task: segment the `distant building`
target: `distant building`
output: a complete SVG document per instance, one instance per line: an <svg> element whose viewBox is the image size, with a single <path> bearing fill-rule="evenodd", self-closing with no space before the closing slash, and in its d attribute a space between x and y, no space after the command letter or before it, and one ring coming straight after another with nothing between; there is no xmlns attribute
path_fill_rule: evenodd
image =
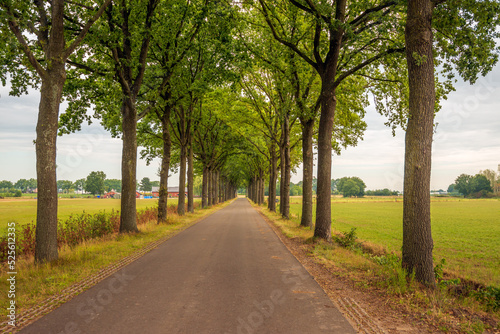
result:
<svg viewBox="0 0 500 334"><path fill-rule="evenodd" d="M107 193L102 196L103 198L107 198L120 199L121 197L121 193L119 193L113 190L111 190L111 191Z"/></svg>
<svg viewBox="0 0 500 334"><path fill-rule="evenodd" d="M179 195L179 187L168 187L168 196L169 198L178 197ZM152 187L152 192L153 198L159 198L159 187ZM185 193L187 197L187 188L185 188Z"/></svg>

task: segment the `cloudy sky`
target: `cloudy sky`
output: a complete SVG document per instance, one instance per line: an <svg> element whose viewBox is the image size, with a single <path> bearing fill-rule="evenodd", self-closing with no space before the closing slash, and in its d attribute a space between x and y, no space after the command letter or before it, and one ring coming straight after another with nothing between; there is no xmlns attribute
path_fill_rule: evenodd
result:
<svg viewBox="0 0 500 334"><path fill-rule="evenodd" d="M497 169L500 159L500 65L496 67L487 77L479 79L474 86L461 82L456 83L456 91L451 93L436 118L438 125L434 140L431 189L446 189L460 173L475 174L484 169ZM404 134L401 130L393 137L390 129L384 125L385 119L376 113L373 108L369 108L366 117L368 126L363 139L357 147L349 148L333 159L332 178L339 178L345 176L358 176L364 180L368 189L376 189L387 188L397 190L403 190ZM34 138L37 118L39 95L35 90L27 96L14 97L8 96L8 87L0 87L0 180L9 180L14 182L21 178L36 178ZM92 171L102 170L110 178L121 178L121 139L113 139L98 123L90 126L82 126L82 132L58 137L58 179L74 180L85 177ZM154 161L147 167L144 161L138 161L137 179L148 177L153 180L158 180L157 172L160 161ZM299 167L291 182L299 182L302 175ZM170 182L173 186L178 184L177 176L173 175Z"/></svg>

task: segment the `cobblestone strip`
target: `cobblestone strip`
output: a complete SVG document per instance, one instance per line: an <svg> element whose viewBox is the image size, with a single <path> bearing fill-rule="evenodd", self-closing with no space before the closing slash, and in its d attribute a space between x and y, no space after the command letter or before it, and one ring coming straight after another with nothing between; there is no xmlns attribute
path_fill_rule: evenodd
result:
<svg viewBox="0 0 500 334"><path fill-rule="evenodd" d="M338 307L342 313L346 315L355 323L359 333L371 334L375 334L386 333L381 327L377 325L360 305L356 303L356 301L350 297L340 296L335 300Z"/></svg>
<svg viewBox="0 0 500 334"><path fill-rule="evenodd" d="M0 323L0 333L14 333L20 330L36 319L48 313L87 289L95 285L106 278L110 276L122 268L138 259L164 242L178 233L188 228L198 222L209 216L207 215L187 225L174 230L169 234L156 241L151 243L128 256L110 265L74 284L64 289L59 293L51 296L43 301L38 305L19 313L16 318L16 327L14 328L8 324L8 320Z"/></svg>

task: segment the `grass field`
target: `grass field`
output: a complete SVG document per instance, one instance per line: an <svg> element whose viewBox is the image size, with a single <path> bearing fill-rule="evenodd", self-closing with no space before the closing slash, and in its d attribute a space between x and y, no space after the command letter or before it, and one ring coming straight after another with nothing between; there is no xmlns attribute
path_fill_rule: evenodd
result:
<svg viewBox="0 0 500 334"><path fill-rule="evenodd" d="M8 222L15 222L19 225L35 222L36 218L36 209L37 201L32 199L4 199L0 201L0 234L4 231ZM59 199L58 214L59 219L63 220L67 218L72 214L78 214L84 211L91 214L104 210L108 212L112 210L120 210L120 199L67 199L63 198ZM157 199L137 199L137 209L139 210L148 207L152 207L157 205ZM169 203L177 202L177 199L169 199Z"/></svg>
<svg viewBox="0 0 500 334"><path fill-rule="evenodd" d="M452 274L486 284L500 287L500 199L484 199L476 200L445 198L434 198L431 205L432 230L434 242L434 255L436 262L444 258L446 262L445 269ZM359 239L384 247L389 251L401 253L402 239L402 213L403 209L402 198L379 198L352 199L332 198L332 207L333 229L337 231L348 231L355 226ZM291 198L291 213L298 216L301 210L301 198Z"/></svg>

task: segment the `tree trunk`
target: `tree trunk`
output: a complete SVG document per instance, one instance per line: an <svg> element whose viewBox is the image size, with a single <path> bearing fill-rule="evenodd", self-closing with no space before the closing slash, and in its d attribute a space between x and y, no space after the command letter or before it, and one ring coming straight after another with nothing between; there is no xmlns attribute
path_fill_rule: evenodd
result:
<svg viewBox="0 0 500 334"><path fill-rule="evenodd" d="M208 173L207 177L208 183L207 193L208 197L208 205L209 207L213 205L213 198L212 194L213 190L213 183L212 170L210 169L208 169Z"/></svg>
<svg viewBox="0 0 500 334"><path fill-rule="evenodd" d="M284 192L284 185L285 165L285 152L283 142L282 143L280 147L280 205L279 203L280 210L279 210L281 215L283 216L283 212Z"/></svg>
<svg viewBox="0 0 500 334"><path fill-rule="evenodd" d="M253 201L254 200L253 195L253 176L252 178L249 182L248 191L248 196L251 201Z"/></svg>
<svg viewBox="0 0 500 334"><path fill-rule="evenodd" d="M224 201L224 180L219 171L219 203L225 202Z"/></svg>
<svg viewBox="0 0 500 334"><path fill-rule="evenodd" d="M218 204L219 202L219 191L220 183L219 185L220 177L220 171L218 170L214 172L215 186L215 192L214 196L215 200L215 204Z"/></svg>
<svg viewBox="0 0 500 334"><path fill-rule="evenodd" d="M212 205L216 205L217 203L217 189L218 185L217 180L217 171L215 170L213 171L212 172L212 191L211 195L212 199Z"/></svg>
<svg viewBox="0 0 500 334"><path fill-rule="evenodd" d="M42 81L41 94L36 132L36 158L37 184L38 190L36 231L35 260L36 263L41 263L54 261L58 259L57 231L57 218L58 202L56 168L56 144L58 128L58 117L63 87L66 75L65 73L64 64L54 64L53 68Z"/></svg>
<svg viewBox="0 0 500 334"><path fill-rule="evenodd" d="M313 141L314 119L315 118L302 122L302 141L303 163L303 194L302 209L301 226L306 227L313 227L313 192L312 188L313 184L313 146L312 148Z"/></svg>
<svg viewBox="0 0 500 334"><path fill-rule="evenodd" d="M188 182L187 180L188 186L188 212L193 213L194 213L194 168L193 164L194 162L194 158L193 153L194 155L192 144L192 139L190 135L189 139L189 143L188 166L187 176Z"/></svg>
<svg viewBox="0 0 500 334"><path fill-rule="evenodd" d="M160 174L160 187L159 191L158 214L158 223L163 223L167 221L168 199L168 175L170 166L171 152L171 140L169 126L169 122L171 109L167 106L164 110L162 120L162 128L163 150L161 167Z"/></svg>
<svg viewBox="0 0 500 334"><path fill-rule="evenodd" d="M137 153L137 141L136 137L137 119L137 115L135 107L135 101L124 95L121 112L122 116L123 144L122 155L122 191L121 204L120 233L129 232L138 232L136 221L136 175Z"/></svg>
<svg viewBox="0 0 500 334"><path fill-rule="evenodd" d="M408 64L410 97L409 102L409 116L406 134L404 188L403 235L402 263L405 269L410 273L414 271L417 280L429 286L435 286L435 279L432 254L433 244L431 230L430 207L430 189L431 159L435 97L434 69L432 47L432 34L431 25L433 3L428 0L409 0L408 5L408 15L405 34L406 42L406 55Z"/></svg>
<svg viewBox="0 0 500 334"><path fill-rule="evenodd" d="M186 172L186 156L187 150L186 146L181 144L181 148L180 161L179 184L179 188L178 205L177 212L179 216L183 216L185 213L185 202Z"/></svg>
<svg viewBox="0 0 500 334"><path fill-rule="evenodd" d="M265 181L263 172L261 169L260 174L260 188L261 186L260 195L260 204L262 205L265 201Z"/></svg>
<svg viewBox="0 0 500 334"><path fill-rule="evenodd" d="M254 176L253 189L253 201L258 204L259 190L259 181L257 176Z"/></svg>
<svg viewBox="0 0 500 334"><path fill-rule="evenodd" d="M222 202L226 202L227 200L227 192L228 182L225 176L224 178L223 176L222 181L222 189L221 187L222 193Z"/></svg>
<svg viewBox="0 0 500 334"><path fill-rule="evenodd" d="M270 145L272 146L270 150L270 167L269 186L268 207L270 211L276 212L276 193L277 171L277 162L276 149L274 144Z"/></svg>
<svg viewBox="0 0 500 334"><path fill-rule="evenodd" d="M284 137L284 151L283 149L284 157L284 173L282 178L283 180L283 192L282 211L282 215L284 218L289 219L290 213L290 177L291 172L290 141L289 116L286 112L283 125Z"/></svg>
<svg viewBox="0 0 500 334"><path fill-rule="evenodd" d="M208 167L206 166L204 166L203 171L202 190L202 206L203 208L207 208L208 206L208 184L209 174Z"/></svg>
<svg viewBox="0 0 500 334"><path fill-rule="evenodd" d="M317 195L316 222L314 236L327 240L331 240L331 185L332 148L331 144L336 104L335 91L333 87L329 87L323 81L321 95L321 114L319 123L318 144L318 173Z"/></svg>

